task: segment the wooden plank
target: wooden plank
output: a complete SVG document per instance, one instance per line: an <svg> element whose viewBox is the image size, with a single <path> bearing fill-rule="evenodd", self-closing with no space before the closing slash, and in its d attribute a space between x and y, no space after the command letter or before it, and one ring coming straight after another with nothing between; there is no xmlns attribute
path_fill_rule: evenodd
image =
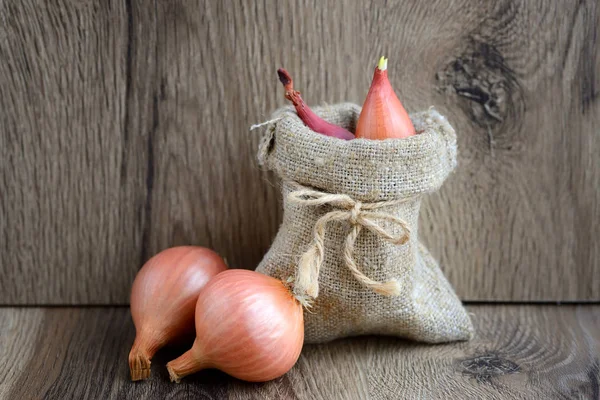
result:
<svg viewBox="0 0 600 400"><path fill-rule="evenodd" d="M549 399L588 399L597 398L599 394L600 366L600 310L597 306L581 307L531 306L471 306L478 336L472 342L438 347L413 345L400 345L391 339L378 338L368 343L367 352L371 355L369 363L371 395L375 398L392 398L391 393L412 393L406 398Z"/></svg>
<svg viewBox="0 0 600 400"><path fill-rule="evenodd" d="M203 1L84 3L66 1L41 5L31 1L0 3L0 107L1 169L0 228L0 304L125 304L135 272L150 255L175 244L197 244L215 248L235 268L254 268L270 244L280 222L279 192L273 176L258 169L254 157L260 133L247 131L250 124L267 120L271 111L285 103L274 72L279 65L290 69L309 103L362 102L370 81L371 67L381 53L389 55L391 81L410 112L434 105L455 125L459 136L459 169L440 192L424 201L420 232L463 300L600 300L600 226L600 175L598 130L600 125L598 34L600 7L592 0L577 3L506 0L481 4L473 0L447 2L438 0L364 3L347 0L338 2L239 2L234 5Z"/></svg>
<svg viewBox="0 0 600 400"><path fill-rule="evenodd" d="M575 7L564 2L520 1L491 2L488 9L478 8L462 21L464 32L440 40L440 55L430 61L436 65L437 79L428 81L440 91L430 98L457 128L460 153L458 172L441 191L426 202L421 231L432 252L440 257L446 273L464 300L600 300L600 245L592 239L600 234L600 227L592 221L600 221L600 173L598 132L600 128L600 103L598 97L600 62L598 35L600 12L597 1L581 1ZM426 82L426 75L412 77ZM441 34L443 27L431 35Z"/></svg>
<svg viewBox="0 0 600 400"><path fill-rule="evenodd" d="M108 1L99 3L68 1L50 3L26 0L21 2L0 2L0 166L0 304L101 303L123 303L140 261L139 252L142 228L139 216L145 200L144 180L145 152L137 145L131 146L126 135L127 49L127 13L122 1Z"/></svg>
<svg viewBox="0 0 600 400"><path fill-rule="evenodd" d="M450 398L507 399L594 399L600 396L600 306L498 306L470 306L478 335L472 342L441 345L423 345L392 338L368 337L339 340L328 344L306 346L297 365L282 378L263 384L244 383L217 371L205 371L183 380L180 384L169 383L164 364L186 349L171 349L158 353L152 365L152 376L149 381L135 383L129 382L127 355L135 334L127 308L114 308L0 309L3 351L0 355L0 399L33 398L58 399L70 398L135 399L173 398L242 399L370 399L413 398L442 399Z"/></svg>
<svg viewBox="0 0 600 400"><path fill-rule="evenodd" d="M0 367L0 399L8 399L11 386L16 382L31 358L35 357L34 350L32 343L43 328L43 321L45 310L41 309L20 309L0 309L0 346L2 353Z"/></svg>

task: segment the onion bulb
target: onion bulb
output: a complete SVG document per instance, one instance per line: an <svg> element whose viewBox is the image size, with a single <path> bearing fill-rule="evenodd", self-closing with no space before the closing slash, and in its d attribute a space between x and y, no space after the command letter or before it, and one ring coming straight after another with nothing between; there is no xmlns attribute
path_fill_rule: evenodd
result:
<svg viewBox="0 0 600 400"><path fill-rule="evenodd" d="M196 307L196 339L191 349L178 358L168 363L167 367L172 381L179 382L182 377L207 368L216 368L236 378L253 382L264 382L278 377L290 370L297 360L301 351L304 337L303 310L288 288L279 280L253 271L237 269L226 271L218 275L209 282L200 294Z"/></svg>
<svg viewBox="0 0 600 400"><path fill-rule="evenodd" d="M387 59L382 56L375 70L372 82L357 123L356 134L356 138L361 138L379 140L391 138L404 138L415 135L415 129L406 111L395 93L388 79L387 66Z"/></svg>
<svg viewBox="0 0 600 400"><path fill-rule="evenodd" d="M194 334L194 311L198 295L210 279L227 268L223 259L213 251L202 247L182 246L165 250L151 258L140 270L133 283L130 305L133 321L136 328L136 337L129 355L130 376L133 381L149 378L150 373L150 361L155 352L168 343L188 337L192 338Z"/></svg>

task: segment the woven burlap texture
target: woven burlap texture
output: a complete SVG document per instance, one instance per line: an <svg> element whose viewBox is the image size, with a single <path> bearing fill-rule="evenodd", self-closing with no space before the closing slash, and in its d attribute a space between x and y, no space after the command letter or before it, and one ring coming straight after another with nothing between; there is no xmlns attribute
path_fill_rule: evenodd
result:
<svg viewBox="0 0 600 400"><path fill-rule="evenodd" d="M308 250L315 248L315 224L326 215L337 215L337 220L327 220L322 229L322 262L318 271L318 293L294 289L295 296L311 304L305 311L305 342L310 343L324 342L343 337L370 334L390 335L431 343L470 339L474 334L469 316L428 250L418 240L418 217L422 195L437 190L456 166L456 134L446 119L433 109L410 115L418 135L405 139L379 141L359 139L345 141L314 133L303 124L292 108L285 107L277 111L261 142L258 156L260 164L274 171L281 178L284 207L283 222L271 247L258 267L258 271L294 284L299 275L299 263ZM313 109L317 114L331 122L354 130L361 107L346 103ZM346 261L348 237L357 223L377 225L377 229L360 229L350 254L358 271L353 272ZM367 281L397 284L397 294L383 295L368 287ZM344 200L319 203L313 200L332 194ZM371 219L361 205L365 209L374 208Z"/></svg>

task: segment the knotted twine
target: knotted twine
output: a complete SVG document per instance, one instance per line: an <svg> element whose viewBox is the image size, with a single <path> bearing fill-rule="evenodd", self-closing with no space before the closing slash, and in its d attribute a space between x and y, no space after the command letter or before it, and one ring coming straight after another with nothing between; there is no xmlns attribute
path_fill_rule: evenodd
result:
<svg viewBox="0 0 600 400"><path fill-rule="evenodd" d="M366 276L359 268L354 259L354 244L362 229L366 228L384 240L396 245L404 245L410 240L410 228L407 222L400 218L390 214L374 211L379 209L412 201L411 197L394 200L365 203L353 199L349 196L344 194L331 194L305 188L293 191L287 196L290 202L301 205L317 207L327 205L334 207L332 211L326 213L316 221L313 230L313 240L300 259L294 285L294 295L306 306L310 306L310 302L306 297L314 298L318 297L318 281L320 269L323 263L325 254L324 240L327 224L333 221L347 221L351 224L352 228L346 238L343 249L343 259L346 266L351 272L357 281L377 293L388 296L398 296L401 292L401 284L395 278L381 283ZM400 227L403 233L399 234L391 233L380 225L378 221L387 221Z"/></svg>

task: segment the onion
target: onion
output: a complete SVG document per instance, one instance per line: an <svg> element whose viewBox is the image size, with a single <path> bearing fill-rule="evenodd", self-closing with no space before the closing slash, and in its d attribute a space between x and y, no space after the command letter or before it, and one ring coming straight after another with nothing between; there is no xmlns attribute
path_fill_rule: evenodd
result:
<svg viewBox="0 0 600 400"><path fill-rule="evenodd" d="M407 113L394 91L389 81L387 71L387 59L382 56L375 70L372 82L357 123L356 134L356 138L360 138L381 140L391 138L404 138L415 135L415 129Z"/></svg>
<svg viewBox="0 0 600 400"><path fill-rule="evenodd" d="M226 271L218 275L208 283L199 296L196 308L196 339L191 349L178 358L168 363L167 367L172 381L178 382L182 377L207 368L217 368L239 379L255 382L264 382L278 377L289 371L298 359L303 343L304 336L303 313L302 307L283 283L277 279L252 271L238 269Z"/></svg>
<svg viewBox="0 0 600 400"><path fill-rule="evenodd" d="M327 136L334 137L345 140L349 140L354 139L354 135L344 128L328 122L316 115L303 100L299 91L294 90L293 81L289 73L285 69L281 68L277 70L280 81L284 86L286 99L292 102L300 119L313 131Z"/></svg>
<svg viewBox="0 0 600 400"><path fill-rule="evenodd" d="M156 351L168 343L188 336L193 338L194 328L194 309L200 291L212 277L228 268L220 256L211 250L200 247L183 246L167 249L150 259L141 269L137 275L132 287L130 307L133 320L136 330L136 337L129 355L129 362L131 377L134 381L148 378L150 374L150 360Z"/></svg>

